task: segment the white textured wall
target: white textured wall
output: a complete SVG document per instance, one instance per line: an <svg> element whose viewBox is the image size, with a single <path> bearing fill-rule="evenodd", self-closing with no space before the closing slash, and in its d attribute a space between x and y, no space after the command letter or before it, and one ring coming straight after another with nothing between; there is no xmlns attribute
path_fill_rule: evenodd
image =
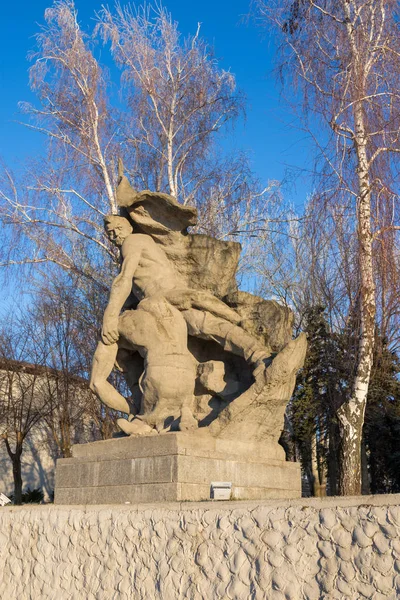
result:
<svg viewBox="0 0 400 600"><path fill-rule="evenodd" d="M0 598L10 600L102 600L123 599L201 600L205 599L242 600L255 598L273 600L320 599L379 600L400 598L400 495L318 501L300 500L276 503L247 502L126 506L88 507L43 507L0 508Z"/></svg>

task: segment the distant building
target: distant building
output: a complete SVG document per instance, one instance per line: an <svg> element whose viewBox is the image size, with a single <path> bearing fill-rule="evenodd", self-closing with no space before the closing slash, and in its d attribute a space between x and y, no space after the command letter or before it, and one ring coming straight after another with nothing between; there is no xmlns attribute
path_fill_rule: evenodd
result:
<svg viewBox="0 0 400 600"><path fill-rule="evenodd" d="M12 463L7 451L3 435L8 429L11 448L14 449L16 423L22 423L23 430L27 419L34 418L36 423L26 437L22 457L22 470L23 490L41 488L47 501L51 498L54 488L55 463L58 457L62 456L62 440L67 436L69 445L100 439L98 418L101 417L101 405L89 389L87 380L77 376L67 376L61 371L24 362L0 359L0 491L9 496L13 493L13 478Z"/></svg>

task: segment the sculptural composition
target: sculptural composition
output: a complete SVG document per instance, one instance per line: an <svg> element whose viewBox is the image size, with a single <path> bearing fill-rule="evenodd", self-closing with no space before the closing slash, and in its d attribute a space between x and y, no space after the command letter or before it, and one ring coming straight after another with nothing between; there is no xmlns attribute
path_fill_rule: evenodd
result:
<svg viewBox="0 0 400 600"><path fill-rule="evenodd" d="M305 335L291 341L292 316L289 309L237 290L235 275L241 246L234 242L223 242L204 235L187 233L187 228L196 224L196 209L178 204L172 196L148 191L136 192L122 173L117 191L120 214L105 218L105 228L110 240L120 248L122 261L120 273L113 282L109 302L104 315L101 337L94 357L91 384L92 388L105 405L129 416L118 420L121 429L129 435L149 435L168 431L189 430L206 427L212 436L228 438L250 434L253 440L269 439L277 441L283 425L284 410L293 390L296 372L303 364L306 346ZM107 380L114 366L123 371L133 395L126 400Z"/></svg>

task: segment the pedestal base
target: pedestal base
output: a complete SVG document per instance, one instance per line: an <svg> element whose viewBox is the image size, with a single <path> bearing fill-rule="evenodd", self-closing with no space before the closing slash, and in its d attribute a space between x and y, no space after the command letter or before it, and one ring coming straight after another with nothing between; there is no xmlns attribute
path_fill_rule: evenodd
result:
<svg viewBox="0 0 400 600"><path fill-rule="evenodd" d="M121 438L73 446L73 458L57 460L55 495L55 504L103 504L144 503L210 500L211 482L222 481L232 483L231 500L281 498L295 498L301 496L300 464L285 461L284 450L277 444L257 443L215 439L199 430L194 433L168 433L164 435Z"/></svg>

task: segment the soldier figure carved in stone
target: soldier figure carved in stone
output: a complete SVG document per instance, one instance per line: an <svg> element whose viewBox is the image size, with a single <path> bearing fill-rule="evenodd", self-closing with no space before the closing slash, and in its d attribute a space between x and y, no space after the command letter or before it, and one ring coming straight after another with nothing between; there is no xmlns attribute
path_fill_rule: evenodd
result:
<svg viewBox="0 0 400 600"><path fill-rule="evenodd" d="M293 375L304 359L305 340L301 337L291 343L273 360L275 347L272 338L256 336L254 326L238 298L252 301L254 297L237 291L234 278L240 246L232 242L220 242L209 237L187 233L187 226L195 224L196 212L194 208L180 206L170 195L145 191L139 193L132 189L126 177L121 174L117 195L122 215L111 215L105 219L105 229L110 240L120 248L122 261L120 273L112 284L108 306L105 311L101 336L93 361L91 387L106 406L129 415L128 419L119 419L118 424L125 433L133 435L149 434L171 429L188 430L207 425L213 435L229 434L233 422L242 423L241 405L261 401L276 383L276 364L290 366L284 378L292 383ZM107 380L115 365L122 370L132 390L136 390L136 406L124 398ZM270 307L280 319L272 328L286 329L286 340L290 316L276 304ZM235 403L238 411L235 418Z"/></svg>

